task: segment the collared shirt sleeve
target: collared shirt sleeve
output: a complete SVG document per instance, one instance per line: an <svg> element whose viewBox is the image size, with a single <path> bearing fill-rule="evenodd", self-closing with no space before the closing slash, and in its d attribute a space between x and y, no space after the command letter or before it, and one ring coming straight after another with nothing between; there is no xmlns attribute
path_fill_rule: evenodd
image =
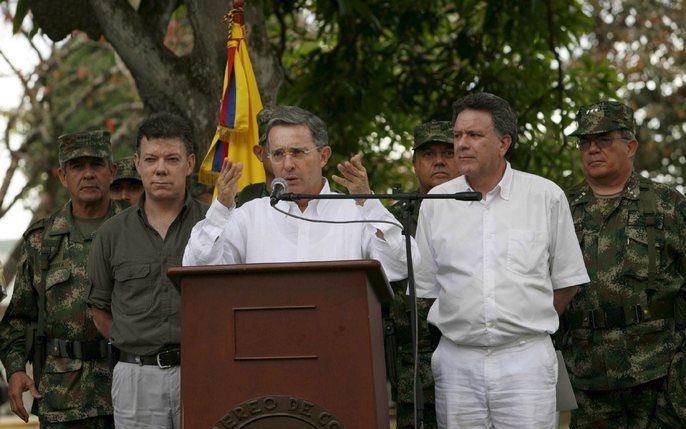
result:
<svg viewBox="0 0 686 429"><path fill-rule="evenodd" d="M114 279L112 274L111 259L109 248L105 242L107 240L100 231L94 238L90 249L87 268L90 281L86 302L89 305L104 311L111 312L111 302Z"/></svg>
<svg viewBox="0 0 686 429"><path fill-rule="evenodd" d="M383 267L389 281L397 281L407 278L407 262L404 238L400 227L386 223L372 223L366 226L367 234L366 249L367 257L379 260ZM364 219L369 221L382 220L399 224L396 218L377 200L368 200L361 206L357 205ZM413 261L413 265L419 264L420 256L415 240L411 237L411 245ZM376 236L377 229L383 233L383 239Z"/></svg>
<svg viewBox="0 0 686 429"><path fill-rule="evenodd" d="M567 199L562 191L555 195L550 213L549 258L550 274L554 290L584 284L590 282L584 262L582 253L575 233L573 221Z"/></svg>
<svg viewBox="0 0 686 429"><path fill-rule="evenodd" d="M0 324L0 358L6 370L7 380L16 372L26 370L26 358L25 354L26 340L25 335L28 327L32 322L36 322L38 317L37 298L33 291L33 268L28 253L26 242L23 242L18 266L19 270L15 282L11 301Z"/></svg>
<svg viewBox="0 0 686 429"><path fill-rule="evenodd" d="M415 280L417 297L426 298L438 298L439 287L437 281L437 274L438 268L431 240L431 233L430 216L429 211L432 205L432 200L428 200L423 203L420 210L416 238L417 244L421 258L421 263L419 264L415 273Z"/></svg>
<svg viewBox="0 0 686 429"><path fill-rule="evenodd" d="M235 207L227 208L216 199L207 211L205 218L194 226L184 252L183 261L183 266L228 264L235 263L243 263L244 259L246 238L244 234L246 227L241 227L238 212ZM249 205L241 208L241 212L246 211Z"/></svg>

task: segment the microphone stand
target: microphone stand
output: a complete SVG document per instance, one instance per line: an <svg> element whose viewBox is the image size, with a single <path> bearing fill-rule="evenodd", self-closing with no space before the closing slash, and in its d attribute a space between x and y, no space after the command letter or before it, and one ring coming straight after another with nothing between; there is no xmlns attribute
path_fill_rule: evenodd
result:
<svg viewBox="0 0 686 429"><path fill-rule="evenodd" d="M423 429L423 416L424 402L422 381L418 369L418 325L416 307L416 292L411 247L411 234L410 230L412 215L417 202L426 199L451 199L463 201L479 201L483 198L481 192L460 192L452 194L432 194L402 193L397 185L391 194L305 194L286 192L274 197L278 200L288 201L330 199L376 199L381 200L388 199L400 201L401 207L401 215L402 233L405 237L406 256L408 279L408 285L410 305L410 320L412 339L414 394L414 429Z"/></svg>

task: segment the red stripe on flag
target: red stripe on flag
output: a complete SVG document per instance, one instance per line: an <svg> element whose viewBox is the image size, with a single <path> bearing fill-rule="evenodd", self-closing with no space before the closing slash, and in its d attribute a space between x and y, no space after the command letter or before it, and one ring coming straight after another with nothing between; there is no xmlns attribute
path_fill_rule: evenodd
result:
<svg viewBox="0 0 686 429"><path fill-rule="evenodd" d="M234 71L234 59L236 51L236 46L229 48L228 55L228 60L226 81L227 83L224 94L222 95L222 99L220 117L220 126L225 127L227 126L226 116L228 108L229 98L230 98L228 93L231 87L228 83L230 82Z"/></svg>

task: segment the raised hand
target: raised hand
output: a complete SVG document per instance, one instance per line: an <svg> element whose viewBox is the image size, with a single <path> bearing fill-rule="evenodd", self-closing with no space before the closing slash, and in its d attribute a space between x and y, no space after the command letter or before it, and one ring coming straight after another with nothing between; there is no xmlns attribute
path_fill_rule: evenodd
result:
<svg viewBox="0 0 686 429"><path fill-rule="evenodd" d="M350 160L338 164L337 167L343 177L333 175L332 178L335 182L345 187L350 194L370 194L371 190L368 179L366 170L361 161L361 156L358 154L353 156ZM365 200L363 199L356 200L359 205L363 205Z"/></svg>
<svg viewBox="0 0 686 429"><path fill-rule="evenodd" d="M235 199L237 192L237 183L242 174L243 167L242 163L233 163L227 158L224 159L217 183L217 198L219 202L227 208L231 208L235 206Z"/></svg>

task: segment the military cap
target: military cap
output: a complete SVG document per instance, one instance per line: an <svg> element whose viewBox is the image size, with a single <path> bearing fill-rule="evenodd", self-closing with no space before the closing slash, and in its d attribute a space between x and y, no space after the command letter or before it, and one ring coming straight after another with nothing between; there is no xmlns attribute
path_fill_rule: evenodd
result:
<svg viewBox="0 0 686 429"><path fill-rule="evenodd" d="M414 144L412 149L415 150L421 146L428 143L435 142L453 144L453 125L448 121L431 121L414 127Z"/></svg>
<svg viewBox="0 0 686 429"><path fill-rule="evenodd" d="M259 145L265 146L267 141L267 134L266 136L267 129L268 122L273 118L275 110L271 108L265 107L257 114L258 132Z"/></svg>
<svg viewBox="0 0 686 429"><path fill-rule="evenodd" d="M117 167L117 171L116 176L113 182L114 183L120 180L127 179L142 182L142 181L135 167L133 157L126 157L118 160L115 163Z"/></svg>
<svg viewBox="0 0 686 429"><path fill-rule="evenodd" d="M577 128L570 136L575 136L605 133L616 130L628 130L635 133L635 124L632 109L620 102L604 100L594 104L582 106L577 114Z"/></svg>
<svg viewBox="0 0 686 429"><path fill-rule="evenodd" d="M100 130L98 131L81 132L62 135L58 138L59 146L59 164L63 165L70 160L81 157L90 157L111 159L111 155L110 132Z"/></svg>
<svg viewBox="0 0 686 429"><path fill-rule="evenodd" d="M273 107L266 107L260 111L257 115L257 130L259 137L260 145L264 147L267 143L267 127L270 121L276 117L282 116L280 112L284 112L288 110L292 106L275 106Z"/></svg>

